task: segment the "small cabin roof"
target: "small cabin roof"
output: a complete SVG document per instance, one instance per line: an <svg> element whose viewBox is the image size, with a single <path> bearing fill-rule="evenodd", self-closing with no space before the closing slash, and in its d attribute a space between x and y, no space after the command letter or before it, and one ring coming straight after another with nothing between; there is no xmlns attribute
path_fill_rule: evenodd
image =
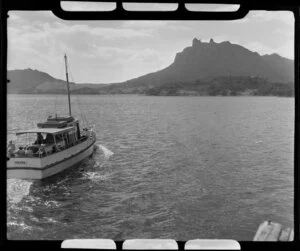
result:
<svg viewBox="0 0 300 251"><path fill-rule="evenodd" d="M54 135L63 133L69 131L70 131L75 128L73 127L67 127L63 128L38 128L21 131L19 131L15 134L18 135L29 133L47 133L52 134Z"/></svg>
<svg viewBox="0 0 300 251"><path fill-rule="evenodd" d="M71 122L75 120L74 117L70 116L60 116L54 115L56 116L51 115L49 117L48 115L47 121L62 121Z"/></svg>

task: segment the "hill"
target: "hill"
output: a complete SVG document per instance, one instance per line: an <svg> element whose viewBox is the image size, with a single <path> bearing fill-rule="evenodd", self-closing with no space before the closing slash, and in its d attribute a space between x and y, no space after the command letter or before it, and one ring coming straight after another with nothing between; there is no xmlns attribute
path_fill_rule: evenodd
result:
<svg viewBox="0 0 300 251"><path fill-rule="evenodd" d="M286 83L294 81L294 64L293 60L282 57L277 54L267 55L261 56L257 53L249 50L239 45L228 42L215 43L212 39L207 43L194 38L191 46L186 48L181 52L177 53L174 62L169 66L162 70L139 77L122 83L116 84L106 88L113 93L122 90L123 93L129 93L134 91L139 92L164 84L177 82L193 82L199 80L203 80L212 79L221 76L239 76L259 77L264 78L271 82L281 82Z"/></svg>
<svg viewBox="0 0 300 251"><path fill-rule="evenodd" d="M228 42L215 43L212 38L209 42L202 42L194 37L192 42L192 46L187 47L180 52L176 54L174 61L171 65L159 71L147 74L121 83L103 84L79 84L71 83L71 92L79 94L133 94L160 95L242 95L247 94L251 95L278 95L289 96L293 95L294 89L293 85L294 79L294 62L277 54L265 55L262 56L239 45ZM56 79L46 73L40 72L36 70L27 69L25 70L18 70L8 71L8 77L11 81L8 85L8 93L66 93L66 82L62 80Z"/></svg>
<svg viewBox="0 0 300 251"><path fill-rule="evenodd" d="M148 95L161 96L284 96L289 97L294 95L294 86L292 82L287 83L275 82L271 82L266 79L258 77L238 76L222 76L207 80L198 80L194 82L178 82L165 84L156 86L147 90L144 94Z"/></svg>
<svg viewBox="0 0 300 251"><path fill-rule="evenodd" d="M7 87L7 93L25 94L36 93L40 94L45 93L53 93L51 94L66 93L67 91L67 85L66 81L55 78L44 72L39 71L28 68L23 70L12 70L8 71L7 76L9 80ZM79 94L98 94L97 89L101 88L104 84L82 84L70 83L70 91Z"/></svg>

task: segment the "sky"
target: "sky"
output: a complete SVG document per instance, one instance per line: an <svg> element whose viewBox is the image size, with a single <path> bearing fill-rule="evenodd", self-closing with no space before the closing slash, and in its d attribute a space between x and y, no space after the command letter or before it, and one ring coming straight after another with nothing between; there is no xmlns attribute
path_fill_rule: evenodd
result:
<svg viewBox="0 0 300 251"><path fill-rule="evenodd" d="M56 78L65 79L63 55L67 53L71 80L77 83L110 83L121 82L163 69L173 62L176 54L192 44L192 40L196 37L203 42L208 42L212 37L215 42L229 41L243 46L262 55L275 53L294 60L294 17L292 12L282 11L278 12L258 11L250 12L244 19L233 21L66 21L59 18L49 11L10 11L8 21L8 70L17 69L36 69L47 73ZM214 9L226 9L222 6Z"/></svg>

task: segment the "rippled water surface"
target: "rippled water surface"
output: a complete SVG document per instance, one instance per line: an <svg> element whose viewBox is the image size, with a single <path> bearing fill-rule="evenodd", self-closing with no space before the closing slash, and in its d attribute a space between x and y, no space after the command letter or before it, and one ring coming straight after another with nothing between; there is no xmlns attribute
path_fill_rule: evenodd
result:
<svg viewBox="0 0 300 251"><path fill-rule="evenodd" d="M263 221L269 219L293 228L293 158L294 98L262 97L155 97L133 96L72 96L72 111L80 120L83 125L92 124L97 134L97 142L93 156L80 164L54 176L41 181L29 181L13 179L7 180L7 235L9 239L42 239L59 240L69 238L109 238L117 240L133 238L173 238L179 240L185 240L197 238L231 238L239 240L252 240L259 224ZM8 95L8 129L9 133L19 129L30 128L56 110L58 114L67 114L67 97L58 95ZM13 134L9 134L8 138L13 138Z"/></svg>

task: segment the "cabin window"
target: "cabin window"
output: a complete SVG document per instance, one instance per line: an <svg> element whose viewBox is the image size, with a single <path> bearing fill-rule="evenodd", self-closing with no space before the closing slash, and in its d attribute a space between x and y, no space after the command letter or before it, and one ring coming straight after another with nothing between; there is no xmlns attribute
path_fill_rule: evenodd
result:
<svg viewBox="0 0 300 251"><path fill-rule="evenodd" d="M46 137L44 141L45 144L53 144L54 142L54 135L52 134L47 133Z"/></svg>

